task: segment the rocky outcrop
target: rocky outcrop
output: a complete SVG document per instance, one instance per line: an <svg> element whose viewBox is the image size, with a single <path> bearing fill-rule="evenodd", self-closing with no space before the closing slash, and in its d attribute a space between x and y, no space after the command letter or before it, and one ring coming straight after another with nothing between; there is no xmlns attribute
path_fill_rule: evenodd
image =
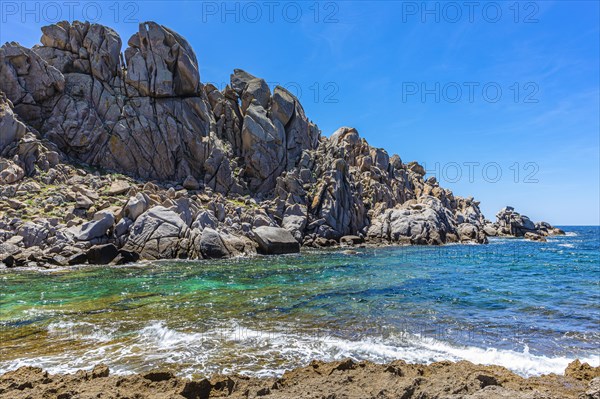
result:
<svg viewBox="0 0 600 399"><path fill-rule="evenodd" d="M191 380L178 377L168 370L155 370L133 375L113 375L106 365L99 365L71 374L50 374L39 368L23 367L0 376L0 399L23 399L27 398L46 399L69 397L124 397L188 399L193 398L250 398L265 397L278 399L299 398L368 398L389 399L406 398L491 399L592 399L598 398L600 377L592 377L600 373L600 369L587 366L591 371L591 377L552 374L528 378L523 378L502 367L478 365L465 361L457 362L438 362L428 365L407 363L399 360L386 364L376 364L366 361L359 362L347 359L333 362L313 361L306 366L287 371L280 377L260 378L236 375L215 375L211 377Z"/></svg>
<svg viewBox="0 0 600 399"><path fill-rule="evenodd" d="M503 236L522 237L536 241L545 241L544 237L554 235L564 235L565 233L560 229L552 226L546 222L539 222L535 223L530 220L530 218L515 211L513 207L507 206L499 211L496 216L497 218L497 223L488 223L484 230L487 235L492 236Z"/></svg>
<svg viewBox="0 0 600 399"><path fill-rule="evenodd" d="M487 236L507 234L538 238L556 231L547 224L532 225L528 219L505 212L496 225L486 222L474 198L460 198L438 184L416 161L404 163L400 157L369 145L353 127L342 127L326 138L306 115L298 99L283 87L270 88L265 80L237 68L223 91L201 82L197 57L189 43L173 30L153 22L142 23L125 45L115 30L98 24L76 21L59 23L42 28L41 44L29 49L13 42L0 47L0 244L20 236L11 265L40 265L47 258L60 265L88 261L86 254L91 247L110 244L131 255L114 258L113 263L124 259L219 258L247 254L297 251L299 245L310 246L411 244L424 245L464 242L485 243ZM273 238L261 232L281 228Z"/></svg>

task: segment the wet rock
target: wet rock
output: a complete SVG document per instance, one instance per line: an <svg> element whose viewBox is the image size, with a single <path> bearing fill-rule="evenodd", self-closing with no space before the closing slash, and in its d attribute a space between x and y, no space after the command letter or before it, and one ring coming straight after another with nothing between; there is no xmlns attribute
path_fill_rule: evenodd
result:
<svg viewBox="0 0 600 399"><path fill-rule="evenodd" d="M271 255L293 253L298 253L300 250L300 244L287 229L266 226L262 226L253 229L254 239L258 245L259 252L266 255Z"/></svg>
<svg viewBox="0 0 600 399"><path fill-rule="evenodd" d="M583 363L577 359L570 363L565 370L564 375L570 377L574 378L578 380L589 381L596 378L600 378L600 367L592 367L587 363Z"/></svg>
<svg viewBox="0 0 600 399"><path fill-rule="evenodd" d="M103 365L98 365L94 367L91 373L91 375L92 379L101 378L105 378L109 376L110 372L108 366L101 364Z"/></svg>
<svg viewBox="0 0 600 399"><path fill-rule="evenodd" d="M108 264L116 258L119 252L114 244L107 244L103 245L97 245L90 248L87 252L87 258L89 263L92 264L103 265Z"/></svg>
<svg viewBox="0 0 600 399"><path fill-rule="evenodd" d="M88 261L88 257L86 253L81 252L73 255L68 258L67 261L68 265L77 265L86 263Z"/></svg>
<svg viewBox="0 0 600 399"><path fill-rule="evenodd" d="M124 249L119 249L118 260L117 264L122 264L131 263L139 261L140 257L141 256L137 253L133 251L129 251Z"/></svg>
<svg viewBox="0 0 600 399"><path fill-rule="evenodd" d="M545 242L548 240L542 235L531 232L527 232L524 234L524 238L533 241Z"/></svg>

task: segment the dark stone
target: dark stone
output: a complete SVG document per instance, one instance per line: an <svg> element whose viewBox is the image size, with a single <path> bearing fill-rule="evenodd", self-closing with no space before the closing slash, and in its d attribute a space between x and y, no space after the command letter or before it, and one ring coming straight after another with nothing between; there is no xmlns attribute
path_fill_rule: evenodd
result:
<svg viewBox="0 0 600 399"><path fill-rule="evenodd" d="M202 233L200 241L200 251L204 258L215 259L225 258L231 255L230 254L221 237L218 232L210 228L205 228Z"/></svg>
<svg viewBox="0 0 600 399"><path fill-rule="evenodd" d="M6 257L5 257L2 262L7 266L5 267L11 268L15 266L15 260L14 256L10 255Z"/></svg>
<svg viewBox="0 0 600 399"><path fill-rule="evenodd" d="M173 373L169 371L163 371L157 370L159 371L153 371L146 373L143 377L148 380L155 382L166 381L171 379L175 377Z"/></svg>
<svg viewBox="0 0 600 399"><path fill-rule="evenodd" d="M212 384L206 379L198 381L191 381L186 383L180 395L188 399L208 399L212 388Z"/></svg>
<svg viewBox="0 0 600 399"><path fill-rule="evenodd" d="M119 255L119 251L114 244L106 244L104 245L100 245L94 246L88 250L87 254L88 262L91 264L108 264Z"/></svg>
<svg viewBox="0 0 600 399"><path fill-rule="evenodd" d="M140 257L140 255L136 252L123 249L121 249L117 252L119 252L119 257L123 260L118 264L130 263L139 261Z"/></svg>
<svg viewBox="0 0 600 399"><path fill-rule="evenodd" d="M67 261L68 265L74 265L83 264L87 262L88 258L87 254L83 253L79 253L72 255Z"/></svg>

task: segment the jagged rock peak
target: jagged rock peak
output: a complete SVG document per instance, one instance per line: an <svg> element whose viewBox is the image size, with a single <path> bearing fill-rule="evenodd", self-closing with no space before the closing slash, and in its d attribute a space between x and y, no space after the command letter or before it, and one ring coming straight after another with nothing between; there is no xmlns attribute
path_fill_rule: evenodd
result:
<svg viewBox="0 0 600 399"><path fill-rule="evenodd" d="M139 24L139 31L130 38L128 42L129 46L125 52L125 57L127 69L126 83L136 88L141 96L160 97L187 96L195 96L200 94L200 75L196 56L190 44L181 36L168 28L153 22L145 22Z"/></svg>

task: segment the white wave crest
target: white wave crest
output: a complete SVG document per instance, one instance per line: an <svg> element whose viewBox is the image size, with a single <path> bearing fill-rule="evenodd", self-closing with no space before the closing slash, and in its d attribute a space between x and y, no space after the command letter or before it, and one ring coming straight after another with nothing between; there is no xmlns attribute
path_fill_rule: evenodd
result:
<svg viewBox="0 0 600 399"><path fill-rule="evenodd" d="M174 366L182 376L207 375L218 373L239 373L252 376L279 376L286 370L305 365L314 359L328 361L350 358L383 363L398 359L413 363L428 363L445 360L457 361L466 360L478 364L503 366L523 376L531 376L552 373L562 374L567 365L574 359L565 357L550 357L532 354L526 348L522 351L505 350L467 346L455 346L439 340L408 334L401 334L384 339L371 338L352 340L329 336L321 336L291 332L263 331L242 327L235 323L203 332L180 331L167 327L163 322L154 322L145 326L127 340L102 344L96 343L77 353L62 353L56 356L33 357L0 363L0 373L26 365L42 367L53 373L69 373L101 363L108 364L114 374L125 374L140 372L166 365ZM600 352L579 360L595 365L600 365Z"/></svg>

